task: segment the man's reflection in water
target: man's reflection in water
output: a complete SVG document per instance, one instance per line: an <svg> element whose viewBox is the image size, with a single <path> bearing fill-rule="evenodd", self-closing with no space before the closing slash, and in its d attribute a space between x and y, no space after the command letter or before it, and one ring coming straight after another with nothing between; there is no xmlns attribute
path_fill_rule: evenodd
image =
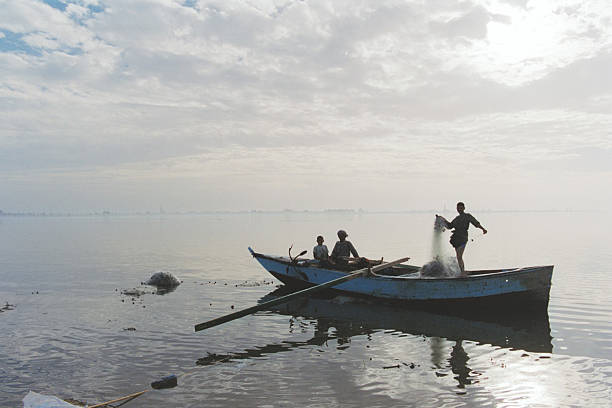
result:
<svg viewBox="0 0 612 408"><path fill-rule="evenodd" d="M432 364L438 369L444 368L450 366L452 373L456 375L452 378L457 379L459 388L465 388L465 386L472 383L470 376L471 370L467 365L469 358L462 345L462 340L457 340L451 349L450 357L446 359L447 353L447 340L437 337L430 338L431 358ZM448 365L444 364L448 361Z"/></svg>
<svg viewBox="0 0 612 408"><path fill-rule="evenodd" d="M314 333L313 337L311 341L315 344L321 346L326 343L329 338L329 330L331 326L329 320L325 319L317 319L315 325Z"/></svg>
<svg viewBox="0 0 612 408"><path fill-rule="evenodd" d="M468 354L465 351L462 346L462 340L458 340L452 348L451 355L449 359L450 366L453 373L457 375L454 377L459 383L458 388L465 388L465 385L471 384L470 374L471 370L467 365L469 358Z"/></svg>
<svg viewBox="0 0 612 408"><path fill-rule="evenodd" d="M348 347L348 345L351 341L351 337L360 334L370 333L368 332L370 331L359 328L355 328L353 324L334 321L326 319L320 318L315 321L314 335L308 343L322 345L326 344L328 340L336 339L339 347L340 346ZM329 331L332 328L336 329L330 335Z"/></svg>

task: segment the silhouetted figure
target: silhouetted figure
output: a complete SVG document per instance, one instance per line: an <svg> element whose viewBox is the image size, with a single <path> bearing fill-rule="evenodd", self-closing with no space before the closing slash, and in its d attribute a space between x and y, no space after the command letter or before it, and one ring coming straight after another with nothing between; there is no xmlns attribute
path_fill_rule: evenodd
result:
<svg viewBox="0 0 612 408"><path fill-rule="evenodd" d="M463 258L462 258L465 247L468 241L468 229L470 224L482 230L484 235L488 231L470 214L465 212L465 204L462 202L458 202L456 208L459 215L457 216L450 222L443 217L438 215L435 216L442 219L446 227L453 230L450 240L451 245L455 248L457 259L461 272L462 277L466 276Z"/></svg>
<svg viewBox="0 0 612 408"><path fill-rule="evenodd" d="M345 230L339 230L337 233L339 239L336 243L332 251L330 258L335 263L343 266L348 265L348 258L352 255L356 258L360 258L355 248L351 242L345 240L348 235Z"/></svg>
<svg viewBox="0 0 612 408"><path fill-rule="evenodd" d="M452 348L451 355L449 361L452 372L457 375L454 377L459 383L458 388L465 388L465 385L471 384L471 380L470 376L471 370L467 365L469 358L468 354L465 351L462 346L462 340L458 340Z"/></svg>
<svg viewBox="0 0 612 408"><path fill-rule="evenodd" d="M313 248L313 255L314 259L321 261L327 261L329 257L328 250L327 246L323 244L324 240L324 238L320 235L319 235L316 240L317 240L317 244L318 245Z"/></svg>

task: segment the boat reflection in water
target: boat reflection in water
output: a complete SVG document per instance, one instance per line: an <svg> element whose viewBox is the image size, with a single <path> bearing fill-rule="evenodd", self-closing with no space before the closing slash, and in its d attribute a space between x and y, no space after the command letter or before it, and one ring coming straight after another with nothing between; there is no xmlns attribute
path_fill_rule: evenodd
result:
<svg viewBox="0 0 612 408"><path fill-rule="evenodd" d="M391 330L414 335L429 336L432 353L432 363L439 367L445 360L449 362L461 388L470 383L470 369L467 365L469 358L462 345L462 341L473 341L478 343L533 352L552 353L552 347L547 309L531 314L509 312L502 314L483 311L479 312L471 308L469 312L453 310L433 312L429 310L412 308L406 305L388 304L326 292L320 295L295 299L272 308L270 312L313 320L314 330L313 337L305 341L283 341L238 352L220 355L211 354L198 360L197 365L206 365L229 361L254 358L276 353L289 351L306 346L320 346L331 340L336 340L340 346L350 343L350 337ZM261 303L288 294L291 290L284 286L259 299ZM454 341L450 356L444 339ZM295 320L291 318L289 325L295 325Z"/></svg>
<svg viewBox="0 0 612 408"><path fill-rule="evenodd" d="M508 311L503 313L472 309L454 309L430 311L425 308L413 308L409 305L395 304L387 304L372 300L345 296L313 296L306 298L299 298L272 308L278 313L300 317L315 319L318 326L334 327L339 331L345 331L350 336L369 333L382 330L393 330L415 335L445 338L449 340L471 340L479 343L534 352L552 352L552 347L547 309L533 311L529 314ZM260 300L264 301L286 294L287 289L281 287Z"/></svg>

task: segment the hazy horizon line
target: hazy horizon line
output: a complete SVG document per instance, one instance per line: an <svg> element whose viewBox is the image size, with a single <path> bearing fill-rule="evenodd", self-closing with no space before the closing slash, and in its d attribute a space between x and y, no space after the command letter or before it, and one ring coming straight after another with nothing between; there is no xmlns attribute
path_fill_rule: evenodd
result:
<svg viewBox="0 0 612 408"><path fill-rule="evenodd" d="M359 208L355 209L347 208L345 209L277 209L221 210L200 210L178 211L110 211L106 210L100 211L7 211L0 210L0 216L7 217L62 217L97 216L103 217L114 216L170 216L193 215L212 215L219 214L230 215L234 214L238 215L243 214L289 214L293 213L308 214L380 214L425 213L455 213L454 209L435 208L425 209L381 210L375 210ZM606 212L605 210L599 209L539 209L536 208L532 209L475 209L467 212L482 213L557 213L561 212L572 213L591 213Z"/></svg>

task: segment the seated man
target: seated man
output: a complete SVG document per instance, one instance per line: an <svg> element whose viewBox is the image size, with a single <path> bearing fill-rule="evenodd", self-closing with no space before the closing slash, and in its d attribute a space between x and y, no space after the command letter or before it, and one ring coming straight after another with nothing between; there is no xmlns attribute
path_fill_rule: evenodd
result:
<svg viewBox="0 0 612 408"><path fill-rule="evenodd" d="M326 245L323 245L324 239L323 237L319 235L316 240L318 245L313 248L313 255L314 259L321 261L327 261L329 256L328 253L328 249Z"/></svg>
<svg viewBox="0 0 612 408"><path fill-rule="evenodd" d="M344 230L339 230L337 234L339 239L336 243L333 249L330 257L333 262L341 264L349 264L347 259L352 254L356 258L360 258L355 248L351 242L345 240L348 235Z"/></svg>

